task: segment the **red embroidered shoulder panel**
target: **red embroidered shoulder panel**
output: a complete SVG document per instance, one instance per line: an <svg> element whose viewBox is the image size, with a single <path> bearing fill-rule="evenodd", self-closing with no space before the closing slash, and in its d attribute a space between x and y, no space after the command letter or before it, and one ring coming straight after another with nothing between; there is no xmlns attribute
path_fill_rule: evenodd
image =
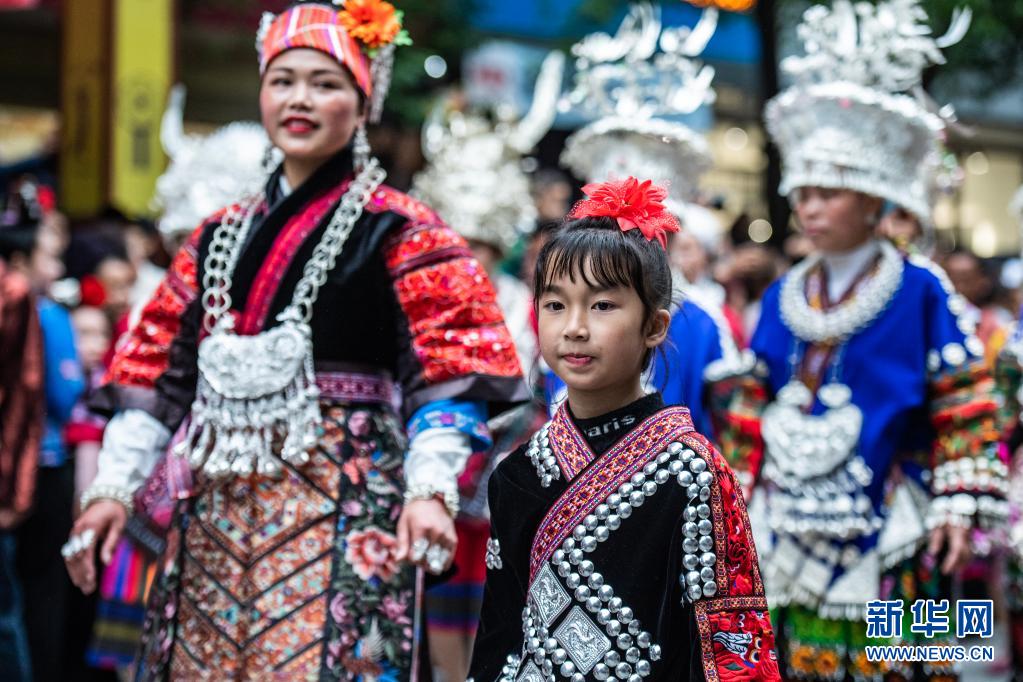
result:
<svg viewBox="0 0 1023 682"><path fill-rule="evenodd" d="M153 389L156 379L167 369L170 346L179 330L181 316L198 295L197 262L199 242L206 227L219 221L225 211L219 211L194 231L175 256L166 274L149 301L145 306L137 323L120 342L110 366L104 378L104 383Z"/></svg>
<svg viewBox="0 0 1023 682"><path fill-rule="evenodd" d="M511 336L505 325L493 287L484 269L474 257L465 240L442 222L433 211L421 203L388 187L376 194L373 201L410 218L410 222L388 238L384 246L384 261L393 280L398 301L407 318L414 351L422 367L426 382L433 384L473 374L507 377L520 376L521 370Z"/></svg>

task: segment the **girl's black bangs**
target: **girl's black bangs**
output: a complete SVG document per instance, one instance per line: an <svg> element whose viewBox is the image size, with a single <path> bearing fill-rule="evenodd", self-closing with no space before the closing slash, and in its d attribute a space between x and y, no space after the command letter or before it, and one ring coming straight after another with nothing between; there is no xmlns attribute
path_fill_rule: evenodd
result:
<svg viewBox="0 0 1023 682"><path fill-rule="evenodd" d="M574 284L579 276L588 287L595 289L633 288L642 281L640 259L621 234L600 228L569 231L558 236L541 263L541 276L538 280L538 294L548 290L556 280L567 276Z"/></svg>

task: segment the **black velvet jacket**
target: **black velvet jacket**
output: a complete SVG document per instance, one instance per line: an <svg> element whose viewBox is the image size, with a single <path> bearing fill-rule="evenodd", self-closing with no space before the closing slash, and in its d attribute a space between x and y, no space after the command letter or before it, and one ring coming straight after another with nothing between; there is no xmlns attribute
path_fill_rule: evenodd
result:
<svg viewBox="0 0 1023 682"><path fill-rule="evenodd" d="M657 394L595 419L576 420L564 405L549 426L498 466L488 487L493 522L482 616L470 671L473 682L562 679L567 680L643 679L647 680L778 679L770 628L744 507L729 469L702 437L695 433L686 408L665 407ZM702 592L695 602L687 597L685 556L701 536L711 547L713 587L703 587L706 576L689 582ZM679 471L697 477L696 468L711 475L693 490L677 481ZM738 666L745 675L728 675L729 666ZM697 519L709 522L697 531Z"/></svg>
<svg viewBox="0 0 1023 682"><path fill-rule="evenodd" d="M314 358L318 369L349 368L389 373L401 388L405 415L433 400L452 398L486 401L494 412L527 397L511 340L488 278L463 241L426 206L389 187L380 186L356 224L314 305L312 322ZM291 303L294 290L344 191L353 176L350 146L328 161L304 183L286 196L280 191L280 168L267 180L267 204L257 214L233 275L230 293L241 333L255 333L277 325L277 315ZM201 296L193 290L166 352L166 367L155 382L155 394L137 405L125 404L127 393L138 403L138 392L110 385L96 407L143 406L173 431L190 409L197 387L197 347L203 333ZM201 287L204 263L221 212L202 225L196 254L197 280Z"/></svg>

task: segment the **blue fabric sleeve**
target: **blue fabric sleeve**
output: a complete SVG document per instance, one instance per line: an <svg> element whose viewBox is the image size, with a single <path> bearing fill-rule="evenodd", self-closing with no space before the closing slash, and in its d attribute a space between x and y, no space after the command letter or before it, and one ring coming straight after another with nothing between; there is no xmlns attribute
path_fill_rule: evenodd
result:
<svg viewBox="0 0 1023 682"><path fill-rule="evenodd" d="M488 451L492 446L492 440L487 424L487 404L483 401L469 401L450 399L443 399L429 402L415 411L407 424L407 432L410 442L419 434L431 428L454 428L470 437L473 452Z"/></svg>
<svg viewBox="0 0 1023 682"><path fill-rule="evenodd" d="M45 299L40 299L39 316L44 342L46 408L47 418L63 424L69 420L72 410L85 390L85 381L76 350L74 334L69 315L66 310L57 304Z"/></svg>
<svg viewBox="0 0 1023 682"><path fill-rule="evenodd" d="M966 344L973 331L973 323L965 310L956 315L951 309L950 295L943 287L941 281L934 272L924 274L925 281L926 341L928 351L935 351L942 358L941 367L949 368L949 352L943 352L949 344L962 347L968 351L966 359L975 360L981 356L969 352L969 347L974 344ZM966 304L957 296L961 306ZM957 359L953 351L951 359ZM952 366L958 366L958 362Z"/></svg>
<svg viewBox="0 0 1023 682"><path fill-rule="evenodd" d="M706 406L704 391L704 373L709 365L722 357L720 332L711 315L691 301L685 301L671 320L667 338L661 348L655 353L652 365L651 387L660 391L666 405L681 405L689 408L696 429L702 434L713 440L714 434L710 413Z"/></svg>

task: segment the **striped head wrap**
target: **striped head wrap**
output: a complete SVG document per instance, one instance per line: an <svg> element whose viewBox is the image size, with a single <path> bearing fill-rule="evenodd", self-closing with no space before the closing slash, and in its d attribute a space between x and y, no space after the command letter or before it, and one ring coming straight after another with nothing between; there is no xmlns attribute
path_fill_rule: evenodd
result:
<svg viewBox="0 0 1023 682"><path fill-rule="evenodd" d="M351 71L357 85L367 97L372 97L373 85L369 60L357 41L347 31L338 12L326 5L310 4L301 4L292 7L277 16L265 15L265 21L256 40L260 56L260 74L264 73L272 60L286 50L297 48L310 48L326 53Z"/></svg>

